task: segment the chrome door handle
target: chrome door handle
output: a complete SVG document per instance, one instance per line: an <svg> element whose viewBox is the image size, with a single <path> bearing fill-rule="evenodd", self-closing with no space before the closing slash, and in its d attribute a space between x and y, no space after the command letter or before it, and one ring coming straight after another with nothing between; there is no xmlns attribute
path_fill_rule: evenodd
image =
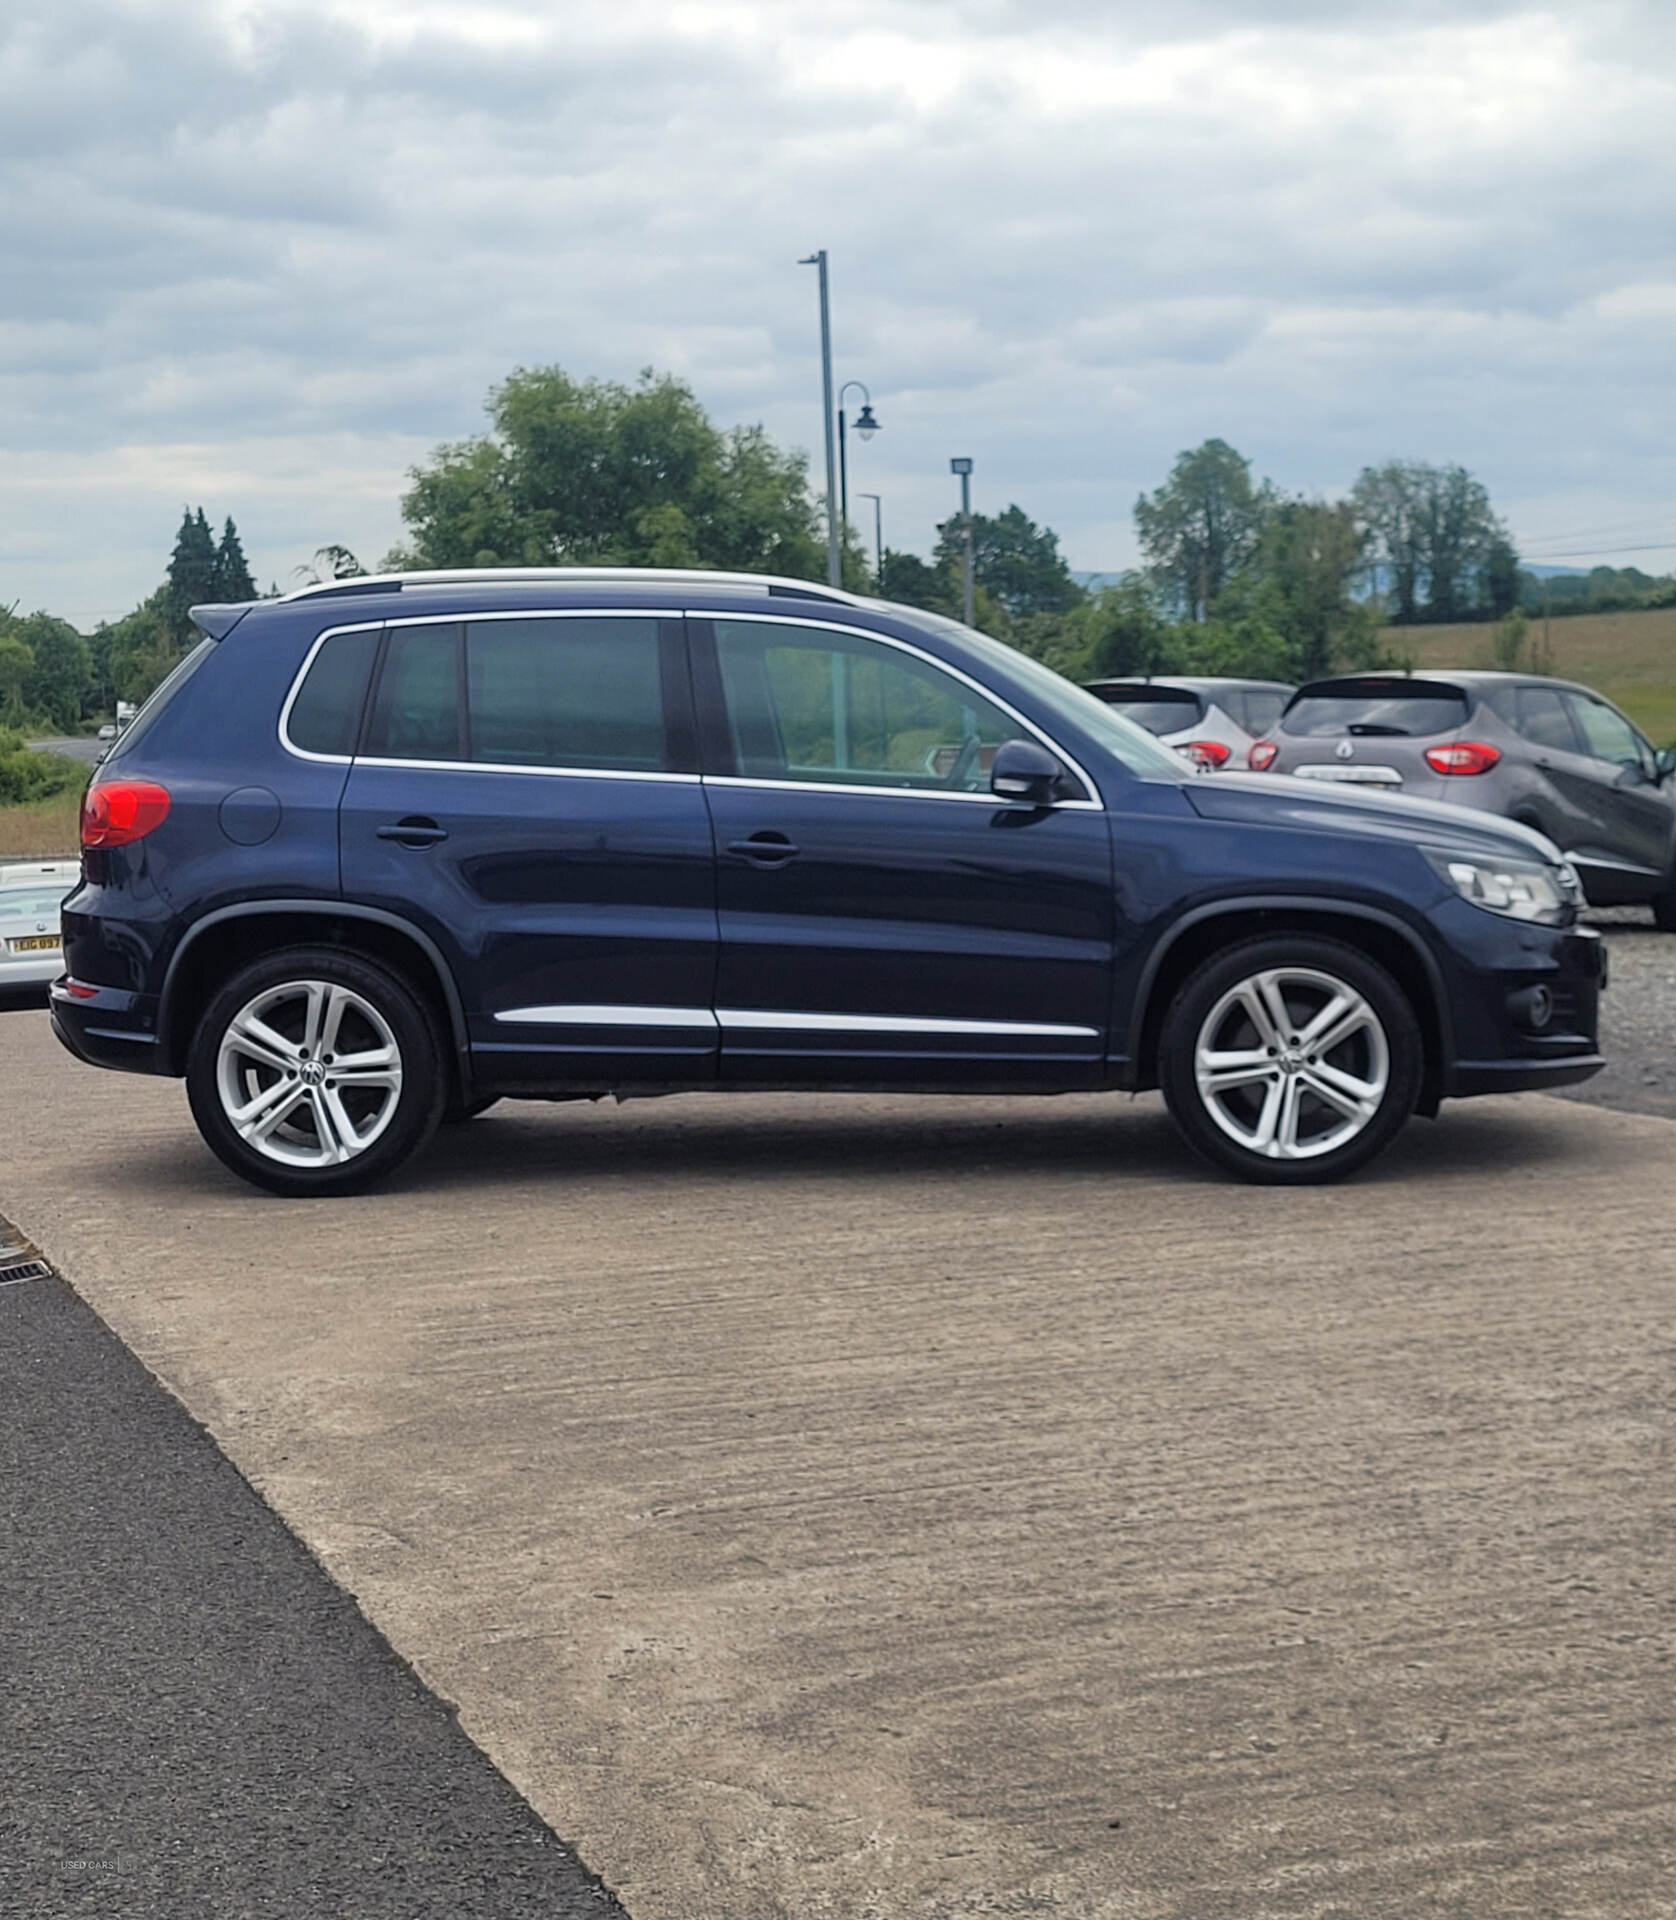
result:
<svg viewBox="0 0 1676 1920"><path fill-rule="evenodd" d="M448 837L447 830L430 817L410 816L396 823L382 826L376 830L376 836L382 840L393 841L408 847L417 849L441 842Z"/></svg>

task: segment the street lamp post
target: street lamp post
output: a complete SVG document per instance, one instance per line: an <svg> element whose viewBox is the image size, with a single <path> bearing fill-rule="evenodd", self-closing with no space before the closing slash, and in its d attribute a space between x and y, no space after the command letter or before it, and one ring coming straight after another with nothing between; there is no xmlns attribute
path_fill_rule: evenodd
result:
<svg viewBox="0 0 1676 1920"><path fill-rule="evenodd" d="M842 530L848 536L848 509L845 396L851 387L856 387L864 394L863 404L856 420L856 433L864 441L869 440L878 429L879 424L873 414L868 387L860 380L847 380L839 391L837 416L838 434L840 512Z"/></svg>
<svg viewBox="0 0 1676 1920"><path fill-rule="evenodd" d="M800 260L797 264L812 264L818 267L823 391L823 424L825 451L828 566L829 585L841 587L841 543L839 527L839 508L833 430L833 397L827 252L823 249Z"/></svg>
<svg viewBox="0 0 1676 1920"><path fill-rule="evenodd" d="M876 560L875 585L877 590L883 591L882 503L880 494L857 491L859 498L871 500L875 508L875 550Z"/></svg>
<svg viewBox="0 0 1676 1920"><path fill-rule="evenodd" d="M950 458L950 471L961 479L963 535L963 616L965 624L970 627L975 625L975 595L973 534L970 495L970 480L974 464L972 458Z"/></svg>

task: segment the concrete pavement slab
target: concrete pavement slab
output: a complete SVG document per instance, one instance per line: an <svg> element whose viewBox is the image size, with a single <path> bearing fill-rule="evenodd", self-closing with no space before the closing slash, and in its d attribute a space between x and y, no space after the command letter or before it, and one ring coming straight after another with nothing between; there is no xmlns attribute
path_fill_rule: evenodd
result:
<svg viewBox="0 0 1676 1920"><path fill-rule="evenodd" d="M1648 1916L1667 1912L1676 1866L1670 1478L1676 1128L1536 1097L1447 1109L1349 1187L1293 1194L1224 1185L1185 1155L1155 1101L698 1097L613 1107L508 1107L451 1132L391 1190L342 1202L284 1203L239 1186L195 1139L178 1085L90 1073L60 1053L37 1015L0 1022L6 1112L0 1204L198 1417L537 1808L643 1920L973 1916Z"/></svg>

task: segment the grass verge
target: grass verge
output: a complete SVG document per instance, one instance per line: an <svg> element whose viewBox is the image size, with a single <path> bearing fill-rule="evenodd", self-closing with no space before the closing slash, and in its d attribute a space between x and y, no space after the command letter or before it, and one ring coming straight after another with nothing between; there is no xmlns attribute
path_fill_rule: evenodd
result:
<svg viewBox="0 0 1676 1920"><path fill-rule="evenodd" d="M1659 746L1676 742L1676 607L1556 618L1549 625L1553 674L1592 687L1614 702ZM1433 671L1493 666L1493 622L1442 626L1390 628L1382 636L1387 647L1397 656L1412 659L1417 669ZM1532 620L1527 648L1542 646L1543 622Z"/></svg>
<svg viewBox="0 0 1676 1920"><path fill-rule="evenodd" d="M79 786L41 800L0 807L0 859L51 858L76 858L79 851L79 816L81 790Z"/></svg>

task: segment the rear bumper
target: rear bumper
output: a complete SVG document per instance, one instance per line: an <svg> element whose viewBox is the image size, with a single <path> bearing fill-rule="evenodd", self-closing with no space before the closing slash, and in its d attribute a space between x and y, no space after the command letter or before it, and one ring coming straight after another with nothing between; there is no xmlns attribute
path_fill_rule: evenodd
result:
<svg viewBox="0 0 1676 1920"><path fill-rule="evenodd" d="M87 1064L130 1072L153 1073L159 1071L155 997L107 987L91 987L64 976L54 980L49 990L50 1018L55 1035L71 1054Z"/></svg>

